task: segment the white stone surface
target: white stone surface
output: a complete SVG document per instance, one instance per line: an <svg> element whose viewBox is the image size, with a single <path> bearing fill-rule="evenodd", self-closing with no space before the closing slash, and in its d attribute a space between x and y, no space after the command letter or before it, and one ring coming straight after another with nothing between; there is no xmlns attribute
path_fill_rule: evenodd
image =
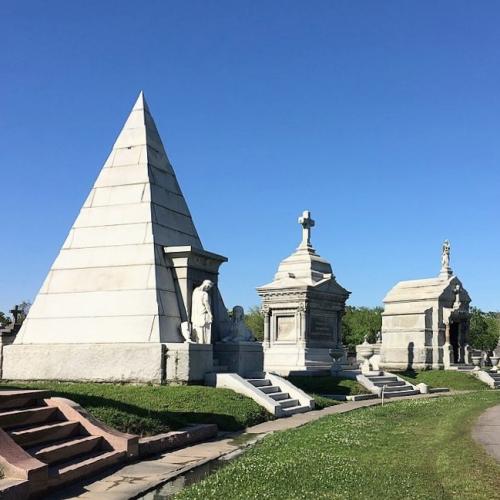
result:
<svg viewBox="0 0 500 500"><path fill-rule="evenodd" d="M315 224L309 212L305 211L298 221L302 227L302 240L295 252L280 263L273 281L256 289L262 299L262 308L264 315L264 369L284 375L295 372L321 370L328 370L333 364L328 352L342 343L341 326L341 317L350 293L337 282L329 262L317 254L311 243L311 229Z"/></svg>
<svg viewBox="0 0 500 500"><path fill-rule="evenodd" d="M25 345L15 344L4 348L5 355L3 365L3 378L14 380L83 380L92 381L162 383L162 360L164 356L165 346L159 343L143 343L99 344L92 344L53 344L49 346L37 344Z"/></svg>
<svg viewBox="0 0 500 500"><path fill-rule="evenodd" d="M176 342L181 341L180 330L182 298L177 295L171 268L164 258L163 245L190 245L198 248L202 246L183 196L146 103L141 93L78 216L38 295L21 331L16 340L16 344L82 343Z"/></svg>
<svg viewBox="0 0 500 500"><path fill-rule="evenodd" d="M449 242L444 242L441 261L442 266L439 276L435 278L399 282L388 293L384 299L384 311L382 315L382 344L380 356L380 367L390 369L405 369L448 368L450 364L450 354L457 350L457 362L467 361L469 306L470 298L459 279L451 274L449 266ZM456 344L454 348L450 343L450 337L452 343Z"/></svg>

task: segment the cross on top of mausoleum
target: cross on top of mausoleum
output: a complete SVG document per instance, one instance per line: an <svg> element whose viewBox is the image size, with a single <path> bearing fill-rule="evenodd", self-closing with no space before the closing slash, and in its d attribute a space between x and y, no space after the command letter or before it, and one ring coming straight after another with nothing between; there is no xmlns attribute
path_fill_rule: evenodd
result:
<svg viewBox="0 0 500 500"><path fill-rule="evenodd" d="M298 222L302 227L302 241L299 248L312 248L311 241L311 228L315 226L315 221L311 217L311 212L307 210L303 212L302 216L298 218Z"/></svg>

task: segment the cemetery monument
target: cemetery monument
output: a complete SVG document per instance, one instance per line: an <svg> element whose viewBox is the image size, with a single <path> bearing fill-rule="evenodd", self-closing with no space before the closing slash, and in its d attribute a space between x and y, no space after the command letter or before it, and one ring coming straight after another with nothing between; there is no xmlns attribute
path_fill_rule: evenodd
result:
<svg viewBox="0 0 500 500"><path fill-rule="evenodd" d="M345 310L345 305L350 293L337 283L329 262L317 254L311 243L311 230L315 223L309 211L305 211L298 221L302 228L302 241L294 253L282 261L272 282L257 289L262 301L262 309L264 316L264 369L284 375L330 369L332 362L329 351L342 346L342 316Z"/></svg>
<svg viewBox="0 0 500 500"><path fill-rule="evenodd" d="M468 343L470 312L469 311L470 297L459 279L454 275L450 265L451 244L447 240L443 243L441 257L441 269L438 277L434 278L399 282L391 289L384 299L384 311L382 315L382 324L380 356L380 367L390 369L404 369L408 368L419 369L448 369L454 364L470 364L471 349Z"/></svg>

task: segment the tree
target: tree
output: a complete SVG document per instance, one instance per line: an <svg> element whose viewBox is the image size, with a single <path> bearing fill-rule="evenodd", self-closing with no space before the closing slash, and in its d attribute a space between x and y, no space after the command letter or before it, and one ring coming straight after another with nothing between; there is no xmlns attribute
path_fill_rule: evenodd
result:
<svg viewBox="0 0 500 500"><path fill-rule="evenodd" d="M345 314L342 319L343 343L348 347L350 351L354 351L356 345L362 343L367 334L369 342L374 342L377 332L381 329L382 319L381 314L384 308L378 307L374 308L347 306Z"/></svg>
<svg viewBox="0 0 500 500"><path fill-rule="evenodd" d="M252 306L245 315L244 320L247 326L253 333L257 341L263 341L264 335L264 318L260 310L260 306Z"/></svg>
<svg viewBox="0 0 500 500"><path fill-rule="evenodd" d="M485 313L478 308L472 306L471 310L470 329L470 345L475 349L487 351L492 351L498 346L500 331L499 326L499 322L497 318L497 313Z"/></svg>
<svg viewBox="0 0 500 500"><path fill-rule="evenodd" d="M31 306L31 303L27 301L24 301L17 305L19 309L18 319L18 323L22 323L25 319L28 313ZM11 324L12 320L9 315L5 313L0 311L0 328L4 328Z"/></svg>
<svg viewBox="0 0 500 500"><path fill-rule="evenodd" d="M6 327L11 323L11 319L5 313L0 311L0 328L4 328Z"/></svg>

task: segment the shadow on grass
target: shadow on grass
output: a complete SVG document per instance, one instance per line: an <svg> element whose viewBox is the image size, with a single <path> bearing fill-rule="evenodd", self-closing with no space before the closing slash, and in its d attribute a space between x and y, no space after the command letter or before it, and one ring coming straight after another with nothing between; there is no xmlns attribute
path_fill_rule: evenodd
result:
<svg viewBox="0 0 500 500"><path fill-rule="evenodd" d="M240 422L234 415L209 412L164 410L157 410L146 408L129 403L96 395L89 395L70 391L50 389L51 396L64 398L74 401L80 405L96 418L119 431L141 435L152 435L182 428L190 424L212 423L217 424L220 430L231 431L237 431L254 422ZM26 389L23 385L12 385L4 386L0 385L0 389ZM260 423L263 419L255 414L255 423Z"/></svg>

